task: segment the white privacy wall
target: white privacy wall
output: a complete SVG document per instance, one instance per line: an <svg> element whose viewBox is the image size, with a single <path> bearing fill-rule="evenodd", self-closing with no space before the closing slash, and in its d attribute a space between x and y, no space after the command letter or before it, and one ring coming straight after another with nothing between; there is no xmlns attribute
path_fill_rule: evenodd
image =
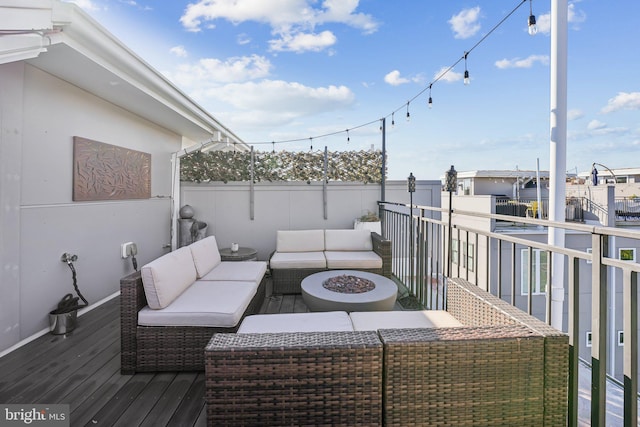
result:
<svg viewBox="0 0 640 427"><path fill-rule="evenodd" d="M353 228L353 223L355 219L368 211L378 212L377 203L380 198L380 185L370 184L331 182L327 185L327 219L324 218L323 189L322 183L257 183L254 187L254 219L250 219L250 185L246 182L225 183L218 182L203 184L183 183L181 187L181 206L188 204L195 209L195 219L208 223L207 235L215 235L219 248L228 247L234 242L257 249L259 259L266 260L275 248L277 230ZM440 189L441 185L439 181L418 181L412 203L433 206L440 206ZM409 203L406 181L390 181L386 187L386 200L392 202Z"/></svg>
<svg viewBox="0 0 640 427"><path fill-rule="evenodd" d="M64 252L75 254L79 257L75 264L80 289L91 304L119 291L119 278L133 271L130 260L120 259L120 244L130 241L137 242L139 266L165 253L164 245L170 242L171 153L181 149L182 138L36 68L22 63L0 65L0 123L2 132L0 138L0 168L2 172L2 189L0 193L2 230L1 248L0 352L22 340L48 327L48 314L66 293L73 293L71 270L59 259ZM73 162L73 136L78 136L151 154L151 199L95 202L72 202Z"/></svg>

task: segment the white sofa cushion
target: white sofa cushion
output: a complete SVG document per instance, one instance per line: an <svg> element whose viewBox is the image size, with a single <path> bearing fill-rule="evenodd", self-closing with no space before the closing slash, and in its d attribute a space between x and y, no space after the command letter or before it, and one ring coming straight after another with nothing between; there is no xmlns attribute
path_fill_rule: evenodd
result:
<svg viewBox="0 0 640 427"><path fill-rule="evenodd" d="M138 314L138 324L144 326L187 326L220 327L230 328L236 326L256 293L258 285L254 282L224 281L215 282L205 281L196 281L167 307L161 310L154 310L144 307Z"/></svg>
<svg viewBox="0 0 640 427"><path fill-rule="evenodd" d="M186 246L164 255L145 265L141 269L141 275L148 305L153 309L161 309L166 307L170 304L190 286L196 279L196 271L190 249Z"/></svg>
<svg viewBox="0 0 640 427"><path fill-rule="evenodd" d="M237 262L231 261L222 261L212 270L201 278L199 280L208 281L220 280L227 281L253 281L257 283L260 283L266 273L267 265L266 261L241 261Z"/></svg>
<svg viewBox="0 0 640 427"><path fill-rule="evenodd" d="M343 229L333 230L329 229L325 231L325 250L330 251L372 251L373 247L371 233L369 230L361 230Z"/></svg>
<svg viewBox="0 0 640 427"><path fill-rule="evenodd" d="M332 312L296 313L272 314L267 314L246 316L238 329L237 333L268 333L291 332L353 331L354 330L348 314L343 311L334 311Z"/></svg>
<svg viewBox="0 0 640 427"><path fill-rule="evenodd" d="M383 264L382 258L379 255L372 251L325 251L324 253L327 263L327 268L332 269L378 269L382 268Z"/></svg>
<svg viewBox="0 0 640 427"><path fill-rule="evenodd" d="M281 252L314 252L323 251L325 248L325 235L323 230L278 230L277 234L276 251Z"/></svg>
<svg viewBox="0 0 640 427"><path fill-rule="evenodd" d="M277 269L308 268L317 268L322 269L326 268L327 264L325 256L323 252L275 252L270 260L270 269Z"/></svg>
<svg viewBox="0 0 640 427"><path fill-rule="evenodd" d="M380 329L423 328L460 327L464 325L446 311L442 310L423 310L421 311L382 311L360 312L352 312L349 314L355 331L375 331Z"/></svg>
<svg viewBox="0 0 640 427"><path fill-rule="evenodd" d="M197 273L197 278L199 279L203 277L207 274L221 262L221 258L216 241L215 236L210 236L193 243L188 246L191 252Z"/></svg>

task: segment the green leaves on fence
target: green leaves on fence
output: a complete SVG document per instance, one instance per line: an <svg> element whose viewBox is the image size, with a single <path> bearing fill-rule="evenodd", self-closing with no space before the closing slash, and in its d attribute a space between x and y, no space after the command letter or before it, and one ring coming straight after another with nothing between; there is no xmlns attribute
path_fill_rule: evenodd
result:
<svg viewBox="0 0 640 427"><path fill-rule="evenodd" d="M270 182L285 181L322 181L324 177L324 152L254 152L254 182L266 181ZM181 161L181 181L200 182L220 181L224 182L243 181L251 181L251 152L216 152L195 152L183 157ZM327 152L327 180L332 181L375 183L381 183L382 151L370 151Z"/></svg>

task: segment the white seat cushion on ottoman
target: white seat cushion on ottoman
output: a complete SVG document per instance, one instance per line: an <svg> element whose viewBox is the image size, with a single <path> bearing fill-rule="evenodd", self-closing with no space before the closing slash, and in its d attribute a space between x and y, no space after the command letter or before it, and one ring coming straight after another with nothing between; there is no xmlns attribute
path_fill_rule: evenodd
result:
<svg viewBox="0 0 640 427"><path fill-rule="evenodd" d="M381 329L425 328L458 327L465 326L449 313L443 310L423 310L421 311L383 311L361 312L352 312L349 314L355 331L375 331Z"/></svg>
<svg viewBox="0 0 640 427"><path fill-rule="evenodd" d="M354 331L353 326L348 314L343 311L334 311L332 312L296 313L268 314L252 315L245 317L238 330L237 333L268 333L291 332L322 332L345 331Z"/></svg>

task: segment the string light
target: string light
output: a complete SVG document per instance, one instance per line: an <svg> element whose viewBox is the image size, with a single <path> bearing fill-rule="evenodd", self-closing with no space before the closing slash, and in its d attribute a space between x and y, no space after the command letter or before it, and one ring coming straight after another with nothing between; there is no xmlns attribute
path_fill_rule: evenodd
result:
<svg viewBox="0 0 640 427"><path fill-rule="evenodd" d="M407 106L406 117L407 122L410 122L409 104L409 103L408 101L406 105Z"/></svg>
<svg viewBox="0 0 640 427"><path fill-rule="evenodd" d="M409 107L409 103L421 96L425 91L429 90L428 107L432 108L433 101L431 95L432 85L440 81L461 62L464 60L465 64L464 81L466 85L470 84L470 78L467 66L467 55L482 43L497 29L519 9L527 0L520 0L518 4L495 25L478 41L467 51L465 51L464 55L450 66L440 72L434 80L407 102L401 105L391 112L391 126L395 128L395 113L406 106L407 110L407 120L410 121ZM314 136L317 138L322 138L339 134L370 125L381 119L377 119L345 130ZM535 17L532 12L531 0L529 0L530 4L529 30L529 34L537 32L537 26L535 26ZM302 142L306 138L277 141L277 143L287 143ZM255 142L254 144L261 144L274 143L276 142ZM312 141L314 137L309 137L311 144L311 151L313 148ZM348 134L347 141L350 139ZM532 24L535 27L531 28Z"/></svg>
<svg viewBox="0 0 640 427"><path fill-rule="evenodd" d="M538 30L534 13L533 15L532 6L532 0L529 1L530 5L530 15L528 19L528 33L532 36L536 35Z"/></svg>
<svg viewBox="0 0 640 427"><path fill-rule="evenodd" d="M313 151L313 138L311 137L309 138L310 142L310 151Z"/></svg>
<svg viewBox="0 0 640 427"><path fill-rule="evenodd" d="M350 142L349 129L346 129L347 137L347 143L348 143Z"/></svg>
<svg viewBox="0 0 640 427"><path fill-rule="evenodd" d="M464 63L465 67L464 74L464 83L465 85L469 85L470 84L470 80L469 73L467 67L467 60L468 52L465 52L464 55Z"/></svg>
<svg viewBox="0 0 640 427"><path fill-rule="evenodd" d="M275 153L275 141L272 141L272 153Z"/></svg>

